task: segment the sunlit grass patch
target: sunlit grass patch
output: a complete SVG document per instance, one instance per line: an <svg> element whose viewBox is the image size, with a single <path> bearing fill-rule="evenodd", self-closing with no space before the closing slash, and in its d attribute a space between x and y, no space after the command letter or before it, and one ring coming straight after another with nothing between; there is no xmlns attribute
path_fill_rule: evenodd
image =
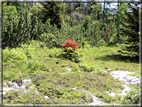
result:
<svg viewBox="0 0 142 107"><path fill-rule="evenodd" d="M111 71L116 70L129 71L133 71L135 72L135 76L138 76L139 74L139 66L138 62L139 62L138 60L140 59L136 58L125 56L120 55L117 51L119 50L119 47L102 47L96 48L98 47L92 47L91 49L90 47L88 51L84 51L85 55L85 59L83 60L86 60L82 62L83 64L83 65L87 66L87 64L91 63L95 70L95 66L97 70L101 72L102 70ZM90 68L91 70L91 66L89 66Z"/></svg>

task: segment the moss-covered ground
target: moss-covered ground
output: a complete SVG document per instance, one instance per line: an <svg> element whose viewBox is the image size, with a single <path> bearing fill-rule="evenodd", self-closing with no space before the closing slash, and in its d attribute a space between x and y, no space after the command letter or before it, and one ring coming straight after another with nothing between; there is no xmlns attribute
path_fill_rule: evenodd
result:
<svg viewBox="0 0 142 107"><path fill-rule="evenodd" d="M115 93L120 92L120 89L123 89L122 82L112 77L109 73L111 71L118 70L129 71L133 71L135 72L134 76L139 77L139 57L131 57L122 55L117 52L120 48L119 44L116 46L102 47L80 48L75 51L79 52L84 54L80 62L77 63L73 61L67 59L63 59L59 57L63 50L64 49L58 48L52 48L50 49L46 47L44 43L36 41L33 41L29 44L25 44L18 48L7 48L3 50L3 82L8 83L8 81L12 81L14 79L22 79L20 80L28 79L32 79L32 83L31 83L26 86L30 89L27 95L22 89L15 91L10 91L6 93L3 97L4 104L88 104L93 102L92 96L80 90L82 89L90 91L93 95L97 97L107 104L122 104L123 98L122 96L116 96L112 97L107 94L106 91L115 92ZM36 86L31 90L30 86ZM71 71L67 70L67 68L71 68ZM39 91L39 94L36 93L35 90ZM135 84L131 86L136 88ZM22 93L22 96L19 96L19 93ZM46 94L49 98L44 97ZM76 87L76 90L72 89ZM108 73L104 72L108 71ZM78 71L81 70L81 72Z"/></svg>

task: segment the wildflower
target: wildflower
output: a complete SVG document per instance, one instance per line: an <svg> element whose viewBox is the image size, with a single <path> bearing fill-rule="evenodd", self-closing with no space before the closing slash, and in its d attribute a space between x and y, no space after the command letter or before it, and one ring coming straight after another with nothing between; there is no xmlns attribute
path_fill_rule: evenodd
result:
<svg viewBox="0 0 142 107"><path fill-rule="evenodd" d="M78 48L78 44L80 43L76 43L71 41L73 39L70 38L65 40L66 43L65 44L61 44L62 48L67 49L65 48L72 47L74 51Z"/></svg>
<svg viewBox="0 0 142 107"><path fill-rule="evenodd" d="M109 28L104 32L107 33L111 31L111 27Z"/></svg>

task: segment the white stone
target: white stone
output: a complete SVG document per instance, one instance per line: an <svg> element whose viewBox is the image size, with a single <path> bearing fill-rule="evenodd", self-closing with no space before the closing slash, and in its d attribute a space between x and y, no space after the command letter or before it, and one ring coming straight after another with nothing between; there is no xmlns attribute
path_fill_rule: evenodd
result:
<svg viewBox="0 0 142 107"><path fill-rule="evenodd" d="M84 91L89 94L93 97L93 102L87 105L101 105L105 104L105 103L96 97L90 92L86 90L82 90L81 88L81 91Z"/></svg>
<svg viewBox="0 0 142 107"><path fill-rule="evenodd" d="M124 83L129 84L136 84L140 82L140 79L133 76L125 75L128 74L134 74L134 72L124 71L113 71L109 74L111 74L111 76L115 78L123 81Z"/></svg>
<svg viewBox="0 0 142 107"><path fill-rule="evenodd" d="M12 88L7 88L3 87L3 91L10 91L11 89Z"/></svg>
<svg viewBox="0 0 142 107"><path fill-rule="evenodd" d="M40 92L36 90L37 91L35 91L38 95Z"/></svg>
<svg viewBox="0 0 142 107"><path fill-rule="evenodd" d="M27 80L29 79L24 79L23 82L23 84L30 83L31 83L31 79Z"/></svg>
<svg viewBox="0 0 142 107"><path fill-rule="evenodd" d="M71 88L74 90L76 90L76 88Z"/></svg>
<svg viewBox="0 0 142 107"><path fill-rule="evenodd" d="M49 98L47 95L44 96L46 99Z"/></svg>
<svg viewBox="0 0 142 107"><path fill-rule="evenodd" d="M33 86L29 87L32 89L35 87Z"/></svg>
<svg viewBox="0 0 142 107"><path fill-rule="evenodd" d="M80 72L81 72L81 70L77 71Z"/></svg>
<svg viewBox="0 0 142 107"><path fill-rule="evenodd" d="M5 92L3 92L3 95L7 93Z"/></svg>
<svg viewBox="0 0 142 107"><path fill-rule="evenodd" d="M115 93L109 93L107 90L106 93L108 93L109 96L115 96L117 94Z"/></svg>
<svg viewBox="0 0 142 107"><path fill-rule="evenodd" d="M7 83L4 83L2 84L7 86L8 89L8 87Z"/></svg>
<svg viewBox="0 0 142 107"><path fill-rule="evenodd" d="M22 85L21 88L23 89L27 86L24 85Z"/></svg>
<svg viewBox="0 0 142 107"><path fill-rule="evenodd" d="M71 68L67 67L67 70L70 71L71 71Z"/></svg>
<svg viewBox="0 0 142 107"><path fill-rule="evenodd" d="M15 82L10 81L8 83L13 86L11 87L10 89L6 83L4 83L7 87L8 88L3 87L3 91L7 91L5 93L8 91L12 90L25 89L26 85L24 85L31 82L31 80L26 79L24 80L23 81L23 85L20 83L18 83L14 81ZM26 92L27 94L27 91Z"/></svg>
<svg viewBox="0 0 142 107"><path fill-rule="evenodd" d="M21 88L16 84L15 84L11 87L13 90L17 90Z"/></svg>
<svg viewBox="0 0 142 107"><path fill-rule="evenodd" d="M121 88L121 93L109 93L107 90L106 93L108 93L109 96L122 95L126 95L126 93L130 92L131 89L126 85L122 85L126 88L122 89Z"/></svg>
<svg viewBox="0 0 142 107"><path fill-rule="evenodd" d="M9 81L9 84L12 85L13 85L12 81Z"/></svg>

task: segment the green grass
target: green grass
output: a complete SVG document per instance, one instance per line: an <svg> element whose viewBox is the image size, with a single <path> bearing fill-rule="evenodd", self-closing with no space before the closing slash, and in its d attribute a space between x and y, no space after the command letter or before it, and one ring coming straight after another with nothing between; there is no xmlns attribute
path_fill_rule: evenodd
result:
<svg viewBox="0 0 142 107"><path fill-rule="evenodd" d="M139 66L138 59L126 56L120 55L117 51L121 48L117 46L105 47L96 47L80 49L76 49L80 53L84 53L84 55L79 63L76 63L70 60L66 59L62 59L58 57L62 53L63 49L54 48L50 49L46 48L44 43L36 41L32 41L30 45L25 44L20 48L16 48L10 49L8 48L3 50L3 82L13 81L11 80L16 79L32 79L32 83L26 86L29 87L34 84L35 88L29 91L27 94L20 90L12 92L10 91L4 95L4 104L10 103L11 104L88 104L93 101L91 96L85 92L79 90L83 89L88 90L94 95L106 103L110 104L114 103L121 104L123 99L121 96L110 97L105 91L116 92L120 92L119 89L124 87L122 86L122 82L112 78L110 74L103 71L124 70L135 72L134 76L139 77ZM47 100L44 98L44 95L47 95L51 98ZM19 91L24 95L21 97L18 96ZM40 94L36 94L35 90L40 91ZM71 71L69 72L66 67L70 67ZM79 69L83 72L78 72ZM76 91L71 88L76 88ZM12 100L13 97L16 100Z"/></svg>

